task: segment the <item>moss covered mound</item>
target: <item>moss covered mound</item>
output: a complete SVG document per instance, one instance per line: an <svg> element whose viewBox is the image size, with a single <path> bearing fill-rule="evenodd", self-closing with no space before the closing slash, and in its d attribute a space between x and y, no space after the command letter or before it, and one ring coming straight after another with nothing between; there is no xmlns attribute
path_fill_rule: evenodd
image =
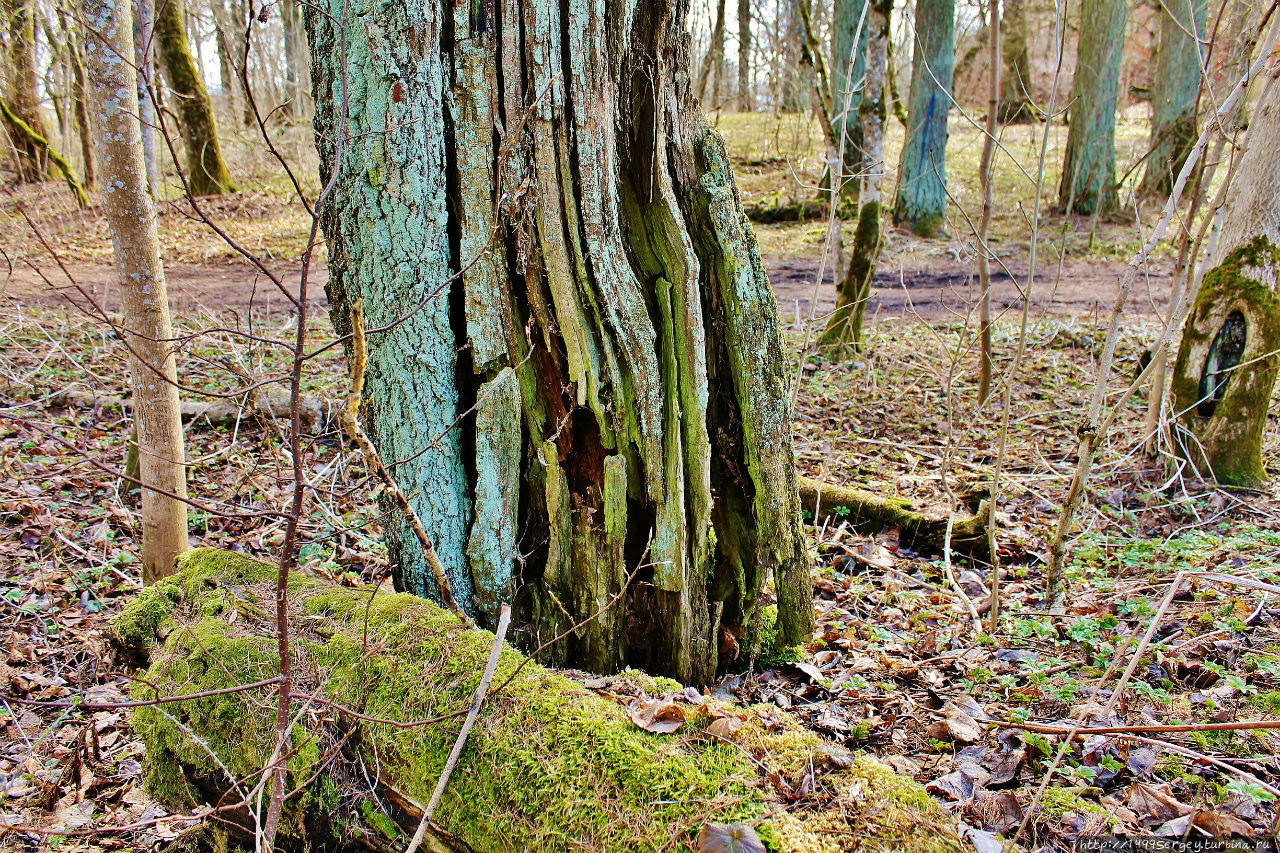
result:
<svg viewBox="0 0 1280 853"><path fill-rule="evenodd" d="M687 722L676 734L652 735L634 725L620 703L532 662L501 690L497 690L525 658L505 648L491 694L435 816L440 829L477 851L692 849L703 822L749 821L773 851L959 850L955 824L919 787L865 756L849 756L779 714L710 705L689 705ZM338 587L297 575L290 582L297 697L289 763L290 794L282 831L293 846L331 846L358 839L391 841L417 823L417 803L427 802L462 721L458 716L430 725L403 727L366 718L411 721L466 711L493 643L492 633L465 628L452 614L413 596ZM275 568L225 551L197 550L181 559L183 572L144 591L113 623L118 638L136 649L149 647L150 666L134 691L138 699L211 691L276 676L276 643L266 611L272 607ZM267 688L138 708L132 722L146 745L145 783L154 797L175 808L197 802L236 803L255 785L274 738L274 697ZM707 731L713 720L729 711L745 720L726 740ZM639 676L651 691L660 685ZM226 814L247 823L246 813Z"/></svg>

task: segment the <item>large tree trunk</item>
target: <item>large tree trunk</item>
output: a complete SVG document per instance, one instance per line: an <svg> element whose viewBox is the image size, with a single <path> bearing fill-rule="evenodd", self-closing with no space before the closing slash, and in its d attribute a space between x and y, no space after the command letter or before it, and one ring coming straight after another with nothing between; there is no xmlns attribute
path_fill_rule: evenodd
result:
<svg viewBox="0 0 1280 853"><path fill-rule="evenodd" d="M1069 131L1059 192L1060 205L1064 211L1086 214L1114 209L1119 202L1115 180L1115 155L1114 140L1117 102L1127 10L1126 0L1083 0L1080 19L1090 24L1080 28L1072 105L1069 112Z"/></svg>
<svg viewBox="0 0 1280 853"><path fill-rule="evenodd" d="M232 181L222 156L211 102L191 52L186 30L183 0L163 0L158 4L155 25L155 37L166 77L177 101L181 119L180 126L187 152L187 179L191 194L199 196L221 194L233 190Z"/></svg>
<svg viewBox="0 0 1280 853"><path fill-rule="evenodd" d="M37 86L35 15L35 0L7 0L3 7L7 29L6 74L8 90L3 99L14 116L26 125L30 132L25 132L17 123L6 116L4 122L16 156L16 169L20 181L40 181L45 177L48 167L46 149L34 140L33 136L46 141L49 136L39 105Z"/></svg>
<svg viewBox="0 0 1280 853"><path fill-rule="evenodd" d="M954 63L954 0L917 0L915 8L915 44L909 100L907 133L902 153L893 215L895 224L906 224L918 235L929 237L939 234L944 226L947 201L945 152L948 135L947 120L951 103L952 74Z"/></svg>
<svg viewBox="0 0 1280 853"><path fill-rule="evenodd" d="M739 41L738 64L738 110L749 112L755 109L754 97L752 87L752 49L753 45L752 24L752 0L738 0L738 31Z"/></svg>
<svg viewBox="0 0 1280 853"><path fill-rule="evenodd" d="M1257 486L1267 479L1262 461L1262 439L1280 363L1280 298L1276 294L1280 271L1280 156L1280 84L1272 78L1251 123L1245 150L1225 208L1221 234L1184 327L1171 386L1179 422L1175 438L1181 453L1200 474L1228 485Z"/></svg>
<svg viewBox="0 0 1280 853"><path fill-rule="evenodd" d="M863 92L869 25L866 0L835 0L833 6L830 60L832 123L835 148L844 151L841 184L852 179L855 192L857 187L856 177L861 174L864 142L862 131L860 108Z"/></svg>
<svg viewBox="0 0 1280 853"><path fill-rule="evenodd" d="M704 823L747 823L779 853L892 849L906 853L960 853L957 823L918 784L898 776L872 758L823 741L793 720L710 699L688 702L670 681L632 673L603 681L599 693L502 648L487 701L440 799L423 850L518 851L764 850L763 846L714 847L697 843ZM325 704L322 713L298 713L287 763L288 796L277 839L282 850L405 850L444 767L459 728L454 718L469 707L496 640L487 632L468 629L453 615L412 596L328 586L297 574L289 579L298 690ZM204 697L137 708L131 722L146 747L143 780L149 793L175 812L197 801L224 807L212 826L245 839L253 835L255 803L243 804L245 779L258 778L275 744L274 709L261 701L259 690L228 692L227 687L269 680L278 670L273 626L261 617L270 600L276 568L236 554L200 549L183 558L184 575L146 590L112 623L114 637L128 655L150 664L133 693L140 700L205 693ZM629 696L637 715L658 704L678 732L647 732L628 715ZM820 777L822 794L798 810L784 795Z"/></svg>
<svg viewBox="0 0 1280 853"><path fill-rule="evenodd" d="M1025 0L1006 0L1000 22L1003 68L997 117L1001 123L1017 123L1034 120L1035 113L1030 94L1032 82L1031 76L1032 70L1029 54L1027 32L1027 21L1024 6Z"/></svg>
<svg viewBox="0 0 1280 853"><path fill-rule="evenodd" d="M347 331L351 306L359 301L369 328L394 327L370 338L367 431L430 531L456 597L485 623L505 600L515 603L527 644L538 644L606 609L588 625L553 648L549 658L605 672L630 664L697 683L710 679L752 623L762 585L773 575L785 643L807 641L813 624L808 568L800 532L783 356L774 300L736 190L723 142L706 124L692 97L682 3L658 2L620 8L539 2L447 6L428 0L375 6L341 35L343 1L332 1L306 14L317 86L316 125L323 175L337 180L323 220L330 258L329 296L336 328ZM398 587L429 595L434 585L409 525L397 520L386 531Z"/></svg>
<svg viewBox="0 0 1280 853"><path fill-rule="evenodd" d="M155 208L147 191L135 97L137 90L129 0L84 0L83 9L87 32L86 57L102 180L112 191L103 194L103 207L113 236L114 256L123 300L125 333L130 353L129 363L142 490L143 582L150 583L176 571L175 558L187 549L185 462L172 331L164 273L160 260Z"/></svg>
<svg viewBox="0 0 1280 853"><path fill-rule="evenodd" d="M1203 59L1199 40L1205 37L1207 0L1168 0L1161 4L1159 45L1153 72L1151 142L1140 190L1141 195L1166 198L1197 136L1195 108L1203 73Z"/></svg>

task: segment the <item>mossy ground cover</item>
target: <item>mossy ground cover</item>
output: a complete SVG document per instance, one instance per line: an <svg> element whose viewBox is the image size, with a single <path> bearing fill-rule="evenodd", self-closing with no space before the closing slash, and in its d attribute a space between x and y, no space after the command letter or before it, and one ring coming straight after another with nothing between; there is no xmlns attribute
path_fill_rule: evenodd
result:
<svg viewBox="0 0 1280 853"><path fill-rule="evenodd" d="M440 826L478 850L689 849L703 822L750 822L775 851L852 850L843 839L854 832L868 844L929 851L958 849L954 825L919 786L869 759L834 749L774 710L763 714L716 703L691 704L682 732L650 735L631 721L618 702L534 664L515 675L524 658L508 648L500 660L495 683L500 685L468 742L437 815ZM339 740L355 740L360 759L377 757L386 787L418 803L428 799L456 735L456 721L409 728L345 717L339 705L369 717L407 722L449 714L468 705L493 640L489 633L466 629L451 614L413 597L338 587L298 576L291 585L301 690L334 703L325 714L301 715L294 729L289 784L301 787L286 813L287 830L299 836L320 831L308 815L323 809L342 838L389 831L402 814L384 809L374 818L369 804L388 791L360 780L355 763L332 749ZM272 676L274 644L262 619L261 602L271 597L274 567L225 552L201 550L184 557L184 573L131 604L113 624L119 637L135 642L150 634L152 664L131 694L138 699L222 689ZM213 791L236 791L233 780L252 779L274 742L274 717L270 704L250 695L228 694L136 710L132 722L146 746L145 780L149 793L171 808L190 806ZM706 733L714 718L731 710L741 715L741 727L723 737ZM934 836L898 846L918 826L929 826ZM806 778L808 791L794 794ZM638 683L656 690L651 678Z"/></svg>

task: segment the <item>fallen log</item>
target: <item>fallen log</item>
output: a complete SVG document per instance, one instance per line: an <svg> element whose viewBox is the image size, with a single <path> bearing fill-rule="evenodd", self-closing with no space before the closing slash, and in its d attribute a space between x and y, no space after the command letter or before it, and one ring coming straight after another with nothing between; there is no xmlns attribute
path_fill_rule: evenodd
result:
<svg viewBox="0 0 1280 853"><path fill-rule="evenodd" d="M265 388L256 390L251 399L219 399L204 401L185 400L181 402L181 416L184 421L202 421L216 426L233 424L239 420L252 420L255 416L285 420L290 417L290 395L286 389ZM112 409L129 413L132 409L132 399L72 390L63 390L46 397L45 401L50 405L67 407ZM339 405L323 397L307 395L300 402L303 430L314 433L337 424Z"/></svg>
<svg viewBox="0 0 1280 853"><path fill-rule="evenodd" d="M946 539L947 517L926 516L905 499L884 497L868 491L845 487L800 476L798 480L803 514L806 520L814 524L847 522L855 531L865 534L875 534L886 528L897 528L901 544L914 550L929 553L941 553ZM975 514L956 518L952 521L951 550L972 557L985 558L989 553L987 525L990 517L989 504L984 501Z"/></svg>
<svg viewBox="0 0 1280 853"><path fill-rule="evenodd" d="M676 683L632 673L610 679L604 695L504 648L491 693L447 786L428 833L435 850L694 850L707 824L747 824L771 851L960 851L956 822L919 787L872 759L823 741L771 705L748 709L690 695ZM466 627L452 613L412 596L334 586L296 574L289 583L296 701L288 766L289 793L278 839L283 847L402 849L440 775L495 639L491 633ZM181 558L181 573L145 589L112 624L117 644L151 661L132 692L135 700L204 695L135 709L132 725L145 744L144 783L153 797L174 809L199 803L216 806L221 824L242 836L252 828L250 794L274 744L274 697L258 691L224 692L276 676L276 641L265 612L273 604L275 568L236 554L202 549ZM673 733L651 734L636 722L662 693L676 697L659 719L682 721ZM629 717L617 694L638 697ZM702 849L766 849L746 845Z"/></svg>

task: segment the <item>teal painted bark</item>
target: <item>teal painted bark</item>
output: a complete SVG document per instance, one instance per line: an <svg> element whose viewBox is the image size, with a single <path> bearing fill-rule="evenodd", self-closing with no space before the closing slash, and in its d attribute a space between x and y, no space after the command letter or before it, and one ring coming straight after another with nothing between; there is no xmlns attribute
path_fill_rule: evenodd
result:
<svg viewBox="0 0 1280 853"><path fill-rule="evenodd" d="M485 624L505 600L516 605L519 640L532 648L585 621L584 627L546 650L547 660L605 672L630 664L702 684L733 659L720 653L745 635L764 580L776 575L786 642L804 641L812 631L811 591L799 523L781 345L773 300L718 137L708 130L691 94L682 4L588 0L372 4L365 0L332 0L307 14L316 96L316 126L324 178L332 176L346 73L346 139L333 196L321 217L330 251L329 295L336 327L344 331L351 304L361 301L369 329L403 318L393 329L371 335L366 418L370 437L430 531L459 601ZM389 523L387 537L399 588L430 596L433 587L407 526ZM345 8L352 22L342 48L337 23Z"/></svg>
<svg viewBox="0 0 1280 853"><path fill-rule="evenodd" d="M862 135L859 115L863 92L868 38L868 25L865 0L834 0L832 12L830 61L832 97L832 126L838 146L842 144L844 153L844 180L852 187L857 188L857 178L862 166Z"/></svg>
<svg viewBox="0 0 1280 853"><path fill-rule="evenodd" d="M1195 106L1202 78L1202 50L1198 40L1206 38L1207 0L1166 0L1166 5L1162 5L1160 37L1153 76L1151 143L1140 191L1145 196L1167 197L1178 174L1197 137Z"/></svg>
<svg viewBox="0 0 1280 853"><path fill-rule="evenodd" d="M1080 28L1072 105L1068 111L1069 129L1058 201L1064 211L1085 214L1115 209L1119 201L1115 181L1115 123L1127 9L1126 0L1083 0L1080 19L1091 24Z"/></svg>
<svg viewBox="0 0 1280 853"><path fill-rule="evenodd" d="M906 225L920 236L931 237L941 233L945 222L947 191L945 160L954 58L954 0L917 0L915 10L915 45L909 98L907 133L901 157L893 215L895 224Z"/></svg>

